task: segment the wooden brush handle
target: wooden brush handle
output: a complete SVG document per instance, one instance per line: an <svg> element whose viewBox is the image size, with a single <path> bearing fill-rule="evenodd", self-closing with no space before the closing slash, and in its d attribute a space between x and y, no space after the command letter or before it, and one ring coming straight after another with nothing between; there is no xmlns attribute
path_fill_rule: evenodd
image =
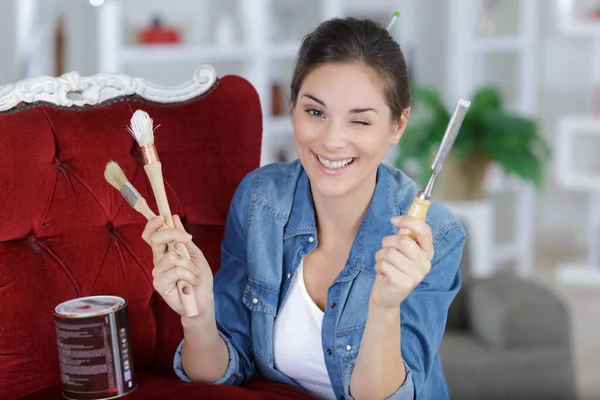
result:
<svg viewBox="0 0 600 400"><path fill-rule="evenodd" d="M155 162L150 164L145 165L144 168L149 179L157 205L159 212L165 219L165 223L172 228L174 227L172 216L165 189L162 172L162 166L160 162Z"/></svg>
<svg viewBox="0 0 600 400"><path fill-rule="evenodd" d="M135 202L134 209L137 211L149 220L157 216L149 207L146 200L142 196ZM186 247L179 243L169 243L168 245L169 249L173 250L180 256L187 260L192 259ZM163 224L163 228L170 228L164 222ZM191 270L190 268L187 269Z"/></svg>
<svg viewBox="0 0 600 400"><path fill-rule="evenodd" d="M409 216L425 221L427 215L428 209L431 203L429 200L423 200L416 196L407 214ZM416 239L416 235L411 231L407 228L401 228L398 233L400 235L407 235L413 239Z"/></svg>
<svg viewBox="0 0 600 400"><path fill-rule="evenodd" d="M169 227L174 229L174 225L167 197L162 174L162 165L159 161L144 165L145 170L150 182L160 214L165 218L165 224ZM187 317L192 317L198 314L195 297L192 286L187 282L180 280L177 285L181 300ZM177 245L183 252L187 253L187 259L191 258L190 257L186 247Z"/></svg>
<svg viewBox="0 0 600 400"><path fill-rule="evenodd" d="M169 228L174 228L174 224L166 195L166 193L162 176L162 171L160 162L149 164L144 167L149 178L159 210L159 212L165 219L165 223ZM186 247L174 242L173 247L176 251L176 252L187 259L191 259L189 253ZM154 214L149 208L147 209L153 214Z"/></svg>

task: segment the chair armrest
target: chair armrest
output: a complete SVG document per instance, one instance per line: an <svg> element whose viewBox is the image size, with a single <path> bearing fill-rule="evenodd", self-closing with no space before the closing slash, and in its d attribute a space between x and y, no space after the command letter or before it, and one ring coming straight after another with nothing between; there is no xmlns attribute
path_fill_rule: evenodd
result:
<svg viewBox="0 0 600 400"><path fill-rule="evenodd" d="M469 307L469 318L472 329L475 336L489 346L497 348L510 348L532 346L545 346L568 345L570 340L570 319L568 311L558 297L545 288L535 283L521 279L511 274L500 274L491 278L472 282L468 301Z"/></svg>

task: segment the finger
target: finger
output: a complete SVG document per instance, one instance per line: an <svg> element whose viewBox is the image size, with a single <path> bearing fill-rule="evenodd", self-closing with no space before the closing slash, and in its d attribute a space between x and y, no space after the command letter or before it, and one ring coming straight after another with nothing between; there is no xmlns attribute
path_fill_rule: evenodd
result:
<svg viewBox="0 0 600 400"><path fill-rule="evenodd" d="M151 250L152 248L153 260L154 265L157 265L160 261L164 257L168 250L168 246L165 244L159 244L155 245L152 245Z"/></svg>
<svg viewBox="0 0 600 400"><path fill-rule="evenodd" d="M205 260L204 254L203 253L197 245L191 240L190 241L183 243L186 247L190 255L193 258Z"/></svg>
<svg viewBox="0 0 600 400"><path fill-rule="evenodd" d="M375 268L377 272L385 276L389 279L395 284L411 277L401 270L395 267L387 261L383 260L375 264Z"/></svg>
<svg viewBox="0 0 600 400"><path fill-rule="evenodd" d="M401 252L397 249L393 247L386 247L377 252L375 258L376 262L380 262L384 261L390 264L396 268L405 271L409 273L411 268L417 263L407 257Z"/></svg>
<svg viewBox="0 0 600 400"><path fill-rule="evenodd" d="M173 220L175 228L185 232L185 228L184 228L180 218L178 215L173 215Z"/></svg>
<svg viewBox="0 0 600 400"><path fill-rule="evenodd" d="M147 243L151 245L150 241L153 234L157 232L162 226L164 219L161 215L151 219L146 223L142 236L143 240Z"/></svg>
<svg viewBox="0 0 600 400"><path fill-rule="evenodd" d="M430 261L426 259L426 254L412 242L420 255L420 259L415 261L411 259L395 247L384 247L377 252L375 256L376 262L380 262L385 261L403 272L408 276L415 277L420 280L424 278L430 270L431 266Z"/></svg>
<svg viewBox="0 0 600 400"><path fill-rule="evenodd" d="M172 288L175 287L178 281L182 280L194 286L199 284L200 280L197 275L190 271L182 267L175 267L168 270L161 274L157 275L154 281L154 286L156 290L160 292L164 291L168 288Z"/></svg>
<svg viewBox="0 0 600 400"><path fill-rule="evenodd" d="M410 237L406 235L392 235L385 237L382 241L382 248L385 249L390 248L394 248L411 260L416 262L424 260L428 260L426 252Z"/></svg>
<svg viewBox="0 0 600 400"><path fill-rule="evenodd" d="M172 243L174 242L183 243L189 242L192 238L192 236L186 232L178 229L167 229L165 228L153 234L150 240L153 246L156 245L162 245Z"/></svg>
<svg viewBox="0 0 600 400"><path fill-rule="evenodd" d="M159 260L152 272L154 278L172 269L179 267L183 268L192 272L192 274L195 269L191 263L191 261L184 259L174 252L169 250L166 255Z"/></svg>
<svg viewBox="0 0 600 400"><path fill-rule="evenodd" d="M432 260L434 252L431 227L426 222L416 218L408 216L399 216L392 219L392 223L399 228L406 228L413 232L416 238L418 244L429 256Z"/></svg>

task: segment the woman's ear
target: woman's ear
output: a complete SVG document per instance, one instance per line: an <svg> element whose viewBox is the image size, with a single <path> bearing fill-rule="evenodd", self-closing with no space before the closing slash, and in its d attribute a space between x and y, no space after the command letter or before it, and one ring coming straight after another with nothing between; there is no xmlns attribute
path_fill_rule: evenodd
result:
<svg viewBox="0 0 600 400"><path fill-rule="evenodd" d="M410 115L411 108L410 106L404 109L399 119L393 126L393 137L391 141L391 145L397 145L404 132Z"/></svg>

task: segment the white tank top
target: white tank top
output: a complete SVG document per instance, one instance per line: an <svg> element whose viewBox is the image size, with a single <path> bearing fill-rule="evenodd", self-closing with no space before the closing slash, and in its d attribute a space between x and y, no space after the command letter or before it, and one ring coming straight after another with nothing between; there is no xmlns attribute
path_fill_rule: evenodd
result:
<svg viewBox="0 0 600 400"><path fill-rule="evenodd" d="M324 313L314 302L306 290L303 275L303 261L301 261L292 281L285 301L275 319L274 326L274 367L297 382L304 390L321 399L336 399L327 371L323 352L321 332Z"/></svg>

